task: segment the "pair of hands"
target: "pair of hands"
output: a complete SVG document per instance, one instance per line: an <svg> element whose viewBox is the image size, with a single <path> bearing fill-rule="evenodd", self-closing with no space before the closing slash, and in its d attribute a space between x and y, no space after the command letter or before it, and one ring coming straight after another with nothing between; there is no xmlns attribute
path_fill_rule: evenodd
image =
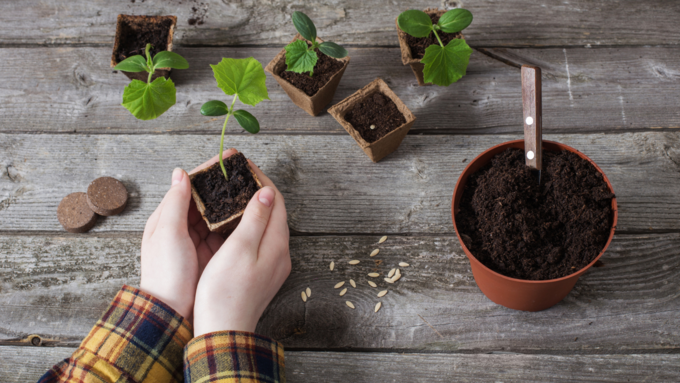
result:
<svg viewBox="0 0 680 383"><path fill-rule="evenodd" d="M240 224L225 241L220 234L210 232L191 198L191 187L188 175L184 170L175 169L172 176L172 186L160 204L148 220L144 231L141 252L141 278L140 289L154 296L170 306L191 322L193 314L194 337L215 331L230 330L253 332L261 315L290 273L289 234L284 199L269 178L265 176L255 164L248 160L249 164L264 186L253 197L247 206ZM192 173L218 162L217 156L192 171ZM236 153L236 149L229 149L222 154L224 159Z"/></svg>

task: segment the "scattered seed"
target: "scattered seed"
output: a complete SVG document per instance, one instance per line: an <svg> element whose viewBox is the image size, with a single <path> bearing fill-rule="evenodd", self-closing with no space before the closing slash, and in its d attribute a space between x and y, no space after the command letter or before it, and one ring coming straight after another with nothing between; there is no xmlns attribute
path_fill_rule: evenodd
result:
<svg viewBox="0 0 680 383"><path fill-rule="evenodd" d="M306 289L306 293L307 297L311 297L311 289L309 287Z"/></svg>
<svg viewBox="0 0 680 383"><path fill-rule="evenodd" d="M368 283L370 286L375 288L376 287L377 287L376 283L375 283L372 281L368 281Z"/></svg>
<svg viewBox="0 0 680 383"><path fill-rule="evenodd" d="M335 264L336 263L332 262L330 264L330 270L333 271L334 269Z"/></svg>
<svg viewBox="0 0 680 383"><path fill-rule="evenodd" d="M396 269L395 276L396 277L397 275L400 276L402 275L400 269Z"/></svg>
<svg viewBox="0 0 680 383"><path fill-rule="evenodd" d="M355 307L352 302L348 301L346 301L346 305L351 308L354 309Z"/></svg>
<svg viewBox="0 0 680 383"><path fill-rule="evenodd" d="M370 125L370 129L373 130L377 127L374 125Z"/></svg>
<svg viewBox="0 0 680 383"><path fill-rule="evenodd" d="M377 295L378 297L382 297L386 295L388 292L388 290L382 290L384 291L380 291Z"/></svg>
<svg viewBox="0 0 680 383"><path fill-rule="evenodd" d="M396 269L394 268L390 270L388 274L388 278L392 278L394 275L396 271Z"/></svg>
<svg viewBox="0 0 680 383"><path fill-rule="evenodd" d="M382 305L382 302L378 302L375 307L374 312L376 312L377 313L380 309Z"/></svg>
<svg viewBox="0 0 680 383"><path fill-rule="evenodd" d="M346 291L347 293L347 288L344 288L340 293L339 295L341 296L345 295Z"/></svg>
<svg viewBox="0 0 680 383"><path fill-rule="evenodd" d="M307 296L305 292L303 292L305 291L301 292L301 296L304 303L305 302L307 301Z"/></svg>
<svg viewBox="0 0 680 383"><path fill-rule="evenodd" d="M391 279L392 283L393 283L397 281L401 278L401 274L397 274Z"/></svg>
<svg viewBox="0 0 680 383"><path fill-rule="evenodd" d="M375 249L370 253L370 257L373 257L378 254L380 250L379 249Z"/></svg>
<svg viewBox="0 0 680 383"><path fill-rule="evenodd" d="M409 267L410 265L408 263L404 262L400 262L399 265L401 267Z"/></svg>
<svg viewBox="0 0 680 383"><path fill-rule="evenodd" d="M394 281L390 278L384 278L384 280L388 283L394 283Z"/></svg>
<svg viewBox="0 0 680 383"><path fill-rule="evenodd" d="M356 288L356 284L354 280L352 279L349 280L350 285L354 288Z"/></svg>
<svg viewBox="0 0 680 383"><path fill-rule="evenodd" d="M337 283L334 287L335 289L339 288L343 286L345 282L344 281Z"/></svg>
<svg viewBox="0 0 680 383"><path fill-rule="evenodd" d="M349 261L350 266L351 265L355 265L360 263L360 261L358 260L353 260Z"/></svg>
<svg viewBox="0 0 680 383"><path fill-rule="evenodd" d="M381 237L378 243L380 243L380 244L386 241L387 240L387 236L382 236L384 237Z"/></svg>
<svg viewBox="0 0 680 383"><path fill-rule="evenodd" d="M373 272L372 273L368 273L368 276L371 277L379 277L379 273Z"/></svg>

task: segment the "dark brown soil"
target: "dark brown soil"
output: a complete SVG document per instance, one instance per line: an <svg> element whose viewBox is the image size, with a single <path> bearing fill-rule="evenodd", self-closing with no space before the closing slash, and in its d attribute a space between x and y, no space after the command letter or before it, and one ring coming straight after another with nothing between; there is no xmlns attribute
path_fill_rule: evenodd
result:
<svg viewBox="0 0 680 383"><path fill-rule="evenodd" d="M590 163L571 151L543 152L543 170L540 187L535 174L525 165L524 150L510 149L495 156L489 164L468 178L461 201L456 223L465 244L473 255L487 267L506 276L528 280L544 280L564 277L581 269L591 262L604 248L610 232L613 215L611 207L612 194L602 176Z"/></svg>
<svg viewBox="0 0 680 383"><path fill-rule="evenodd" d="M365 141L371 143L376 141L405 123L406 119L403 114L399 111L396 105L392 100L381 93L375 93L357 104L345 116L345 120L353 126ZM369 128L374 125L374 129Z"/></svg>
<svg viewBox="0 0 680 383"><path fill-rule="evenodd" d="M147 43L154 45L150 51L151 57L155 56L158 52L167 50L169 30L172 25L172 20L166 19L158 23L128 24L124 24L120 39L119 45L115 57L120 62L131 56L140 55L146 58L145 53Z"/></svg>
<svg viewBox="0 0 680 383"><path fill-rule="evenodd" d="M206 218L212 223L218 223L226 219L244 209L257 190L259 189L247 165L247 161L241 152L229 157L223 161L229 178L228 183L221 169L219 162L211 166L208 171L197 174L191 182L194 186L206 208L205 213Z"/></svg>
<svg viewBox="0 0 680 383"><path fill-rule="evenodd" d="M417 38L406 34L406 41L411 50L411 56L415 59L420 59L424 56L426 48L433 44L440 44L433 32L428 37L422 38ZM445 33L441 31L436 32L445 46L452 40L461 36L461 33ZM434 25L437 23L440 17L436 15L429 15Z"/></svg>
<svg viewBox="0 0 680 383"><path fill-rule="evenodd" d="M308 73L298 73L284 70L278 75L297 88L303 91L309 96L313 96L320 89L330 81L331 77L341 70L344 65L342 61L333 58L324 54L317 49L316 51L318 58L316 65L315 65L312 78Z"/></svg>

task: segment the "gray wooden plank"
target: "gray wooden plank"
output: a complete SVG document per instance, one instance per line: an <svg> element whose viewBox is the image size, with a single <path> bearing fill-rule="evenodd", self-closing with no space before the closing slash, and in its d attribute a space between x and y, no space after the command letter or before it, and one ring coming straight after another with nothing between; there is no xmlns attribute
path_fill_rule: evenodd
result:
<svg viewBox="0 0 680 383"><path fill-rule="evenodd" d="M677 23L680 12L680 6L677 2L666 0L635 1L577 0L566 2L555 0L536 2L519 0L462 2L450 0L436 1L395 1L388 4L377 1L347 0L332 0L309 2L297 2L289 0L266 2L251 0L228 2L217 0L130 1L76 0L66 2L54 0L23 0L20 7L11 1L0 2L0 42L6 44L112 44L116 17L118 13L155 15L172 14L179 16L175 43L187 45L280 44L288 41L295 32L289 18L293 11L299 10L308 14L316 23L320 37L344 44L379 45L397 45L394 20L401 11L412 8L422 9L433 6L449 8L462 6L472 11L475 18L473 23L464 33L474 46L619 45L677 45L680 38ZM189 26L189 19L206 14L202 25Z"/></svg>
<svg viewBox="0 0 680 383"><path fill-rule="evenodd" d="M254 57L265 64L274 57L280 48L180 48L176 50L189 58L192 68L172 74L178 90L177 104L155 121L139 121L120 105L123 89L129 81L126 77L110 70L108 48L0 48L0 72L5 74L0 89L1 132L158 133L185 133L219 134L222 119L200 116L200 105L211 99L230 100L216 85L209 64L218 62L223 57ZM519 64L527 63L542 66L544 75L543 88L544 125L545 132L603 132L680 127L680 112L676 106L680 103L680 50L669 48L636 47L632 48L508 49L490 49L490 53ZM472 55L467 76L449 87L417 87L411 69L402 65L397 48L352 48L350 52L352 60L340 84L332 104L337 103L377 77L385 79L395 92L418 117L412 132L473 133L521 133L521 92L519 70L475 51ZM319 133L346 134L341 126L327 113L312 118L292 103L272 77L268 76L267 83L271 100L254 107L244 107L259 118L263 133ZM243 132L235 123L227 127L230 134ZM41 71L25 62L40 63Z"/></svg>
<svg viewBox="0 0 680 383"><path fill-rule="evenodd" d="M510 354L434 354L412 353L404 354L386 353L285 351L285 371L287 382L317 382L321 379L325 382L423 382L448 382L453 379L458 382L500 381L509 383L544 382L620 382L625 381L664 382L679 381L680 373L676 367L680 361L680 354L628 355L532 355ZM56 362L69 357L76 349L67 347L52 348L4 346L0 349L0 380L6 383L22 383L36 380Z"/></svg>
<svg viewBox="0 0 680 383"><path fill-rule="evenodd" d="M288 349L373 350L451 352L600 353L668 352L680 349L680 234L618 235L602 259L605 266L591 269L580 279L572 293L551 309L536 313L514 311L492 303L478 290L456 237L415 236L411 237L390 236L386 242L376 246L379 236L320 236L291 238L292 273L264 314L256 331L282 341ZM24 344L29 335L38 334L50 345L78 345L123 283L138 285L140 234L119 236L65 235L0 236L0 338L4 344ZM374 270L383 274L403 260L409 263L400 281L392 286L378 278L378 289L367 285L367 273ZM342 298L332 286L350 277L358 283ZM300 292L311 287L312 295L305 304L300 298ZM383 308L376 314L373 309L378 300L383 302ZM382 251L372 259L367 255L377 247ZM389 293L379 300L376 293L387 288ZM348 309L345 300L351 300L357 309ZM347 265L352 258L362 262L355 266ZM337 263L334 272L329 271L330 261Z"/></svg>
<svg viewBox="0 0 680 383"><path fill-rule="evenodd" d="M285 196L291 230L297 233L452 233L450 204L453 188L464 167L482 151L496 144L522 137L518 135L474 136L407 136L398 150L378 164L372 163L350 136L296 136L274 135L250 136L238 135L227 138L226 146L239 148L269 175ZM120 231L142 231L146 220L167 191L171 172L176 165L189 170L216 154L219 146L219 136L174 135L58 135L0 134L0 231L63 231L56 217L57 206L63 197L75 191L84 191L92 180L105 174L121 179L130 190L129 208L119 216L100 219L93 230L97 232ZM647 132L610 135L545 135L546 139L562 142L582 151L596 162L611 180L618 198L620 213L618 229L625 231L676 230L680 228L680 205L676 196L680 186L680 132Z"/></svg>

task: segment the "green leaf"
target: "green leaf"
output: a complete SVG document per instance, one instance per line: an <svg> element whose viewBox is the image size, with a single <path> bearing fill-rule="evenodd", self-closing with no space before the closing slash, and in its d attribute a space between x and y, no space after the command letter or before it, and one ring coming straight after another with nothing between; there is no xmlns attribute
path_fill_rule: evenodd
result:
<svg viewBox="0 0 680 383"><path fill-rule="evenodd" d="M203 104L201 108L201 114L205 116L219 116L226 115L229 111L228 106L224 102L217 100L213 100Z"/></svg>
<svg viewBox="0 0 680 383"><path fill-rule="evenodd" d="M348 54L347 50L341 46L335 43L331 42L324 42L319 45L319 50L323 53L331 57L336 58L345 58Z"/></svg>
<svg viewBox="0 0 680 383"><path fill-rule="evenodd" d="M424 82L431 83L442 86L447 86L454 82L458 81L461 77L465 75L472 49L461 39L451 40L444 48L437 44L433 44L426 48L424 56L421 61L424 65Z"/></svg>
<svg viewBox="0 0 680 383"><path fill-rule="evenodd" d="M129 72L141 72L148 71L147 63L145 58L140 55L136 55L127 58L115 66L114 69Z"/></svg>
<svg viewBox="0 0 680 383"><path fill-rule="evenodd" d="M244 110L236 110L233 114L236 119L241 127L247 131L253 134L260 132L260 126L258 121L253 115L248 112Z"/></svg>
<svg viewBox="0 0 680 383"><path fill-rule="evenodd" d="M168 51L161 51L153 58L154 68L165 68L182 69L186 69L190 67L186 59L176 53Z"/></svg>
<svg viewBox="0 0 680 383"><path fill-rule="evenodd" d="M317 32L314 24L310 18L305 14L296 10L292 15L292 20L296 29L303 37L311 42L315 41L317 36Z"/></svg>
<svg viewBox="0 0 680 383"><path fill-rule="evenodd" d="M421 38L429 35L433 28L432 21L429 15L422 11L418 10L409 10L400 14L397 21L399 28L411 36Z"/></svg>
<svg viewBox="0 0 680 383"><path fill-rule="evenodd" d="M297 40L285 46L286 54L286 58L287 70L300 73L312 72L317 62L318 58L316 52L308 48L307 43L303 40Z"/></svg>
<svg viewBox="0 0 680 383"><path fill-rule="evenodd" d="M441 16L437 24L443 32L448 33L456 33L461 31L470 25L473 19L472 13L465 9L452 9Z"/></svg>
<svg viewBox="0 0 680 383"><path fill-rule="evenodd" d="M129 110L136 118L143 120L149 120L157 118L170 108L176 101L176 90L172 81L163 77L159 77L151 83L146 83L139 80L133 80L124 90L122 106Z"/></svg>
<svg viewBox="0 0 680 383"><path fill-rule="evenodd" d="M240 100L244 103L250 105L257 105L261 101L269 98L265 82L266 78L262 65L258 61L251 57L243 59L239 59L223 58L221 62L216 65L211 65L218 87L224 91L227 95L232 95L237 94Z"/></svg>

